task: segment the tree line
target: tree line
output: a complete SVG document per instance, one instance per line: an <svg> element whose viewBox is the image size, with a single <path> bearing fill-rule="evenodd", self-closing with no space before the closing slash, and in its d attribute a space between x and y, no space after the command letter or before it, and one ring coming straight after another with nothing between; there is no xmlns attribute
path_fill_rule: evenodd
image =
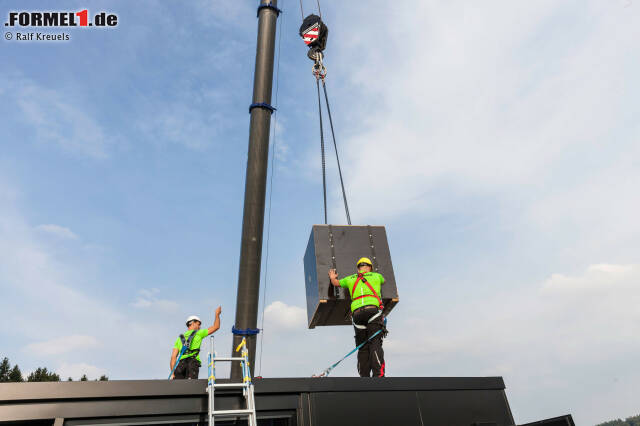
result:
<svg viewBox="0 0 640 426"><path fill-rule="evenodd" d="M640 415L636 415L638 416L633 416L625 419L625 420L620 419L614 420L599 424L599 425L596 426L640 426Z"/></svg>
<svg viewBox="0 0 640 426"><path fill-rule="evenodd" d="M25 380L21 371L17 364L12 367L7 357L4 357L0 365L0 382L52 382L62 381L59 375L53 371L48 370L46 367L39 367L28 375ZM108 381L109 379L106 375L102 375L99 379L94 379L97 381ZM88 381L87 375L83 374L79 380L82 381ZM73 381L72 377L68 377L67 381Z"/></svg>

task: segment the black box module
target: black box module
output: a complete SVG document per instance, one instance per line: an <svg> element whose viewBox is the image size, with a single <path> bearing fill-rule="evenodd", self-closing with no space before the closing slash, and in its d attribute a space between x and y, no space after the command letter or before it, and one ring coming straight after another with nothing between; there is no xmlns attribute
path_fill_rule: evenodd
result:
<svg viewBox="0 0 640 426"><path fill-rule="evenodd" d="M351 325L350 299L349 292L344 289L334 287L329 283L328 270L335 267L340 279L353 274L357 273L356 262L363 257L368 257L373 262L373 271L384 275L385 281L381 288L381 298L383 302L385 315L389 313L398 302L398 295L385 228L380 226L313 225L304 260L308 323L309 327L333 325Z"/></svg>

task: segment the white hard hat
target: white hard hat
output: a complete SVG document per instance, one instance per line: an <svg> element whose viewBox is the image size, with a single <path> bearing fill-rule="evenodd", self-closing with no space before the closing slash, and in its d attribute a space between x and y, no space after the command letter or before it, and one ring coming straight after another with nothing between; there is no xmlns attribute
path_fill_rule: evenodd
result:
<svg viewBox="0 0 640 426"><path fill-rule="evenodd" d="M192 315L188 317L186 321L186 325L189 326L189 323L192 321L197 321L201 323L201 321L199 317L195 315Z"/></svg>

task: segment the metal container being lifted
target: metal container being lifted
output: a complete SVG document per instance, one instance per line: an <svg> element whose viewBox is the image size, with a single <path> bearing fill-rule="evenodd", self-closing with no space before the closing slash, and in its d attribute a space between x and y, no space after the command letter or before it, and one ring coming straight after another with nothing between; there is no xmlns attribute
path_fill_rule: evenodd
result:
<svg viewBox="0 0 640 426"><path fill-rule="evenodd" d="M314 225L310 237L304 258L304 265L306 289L308 324L309 329L319 326L340 325L351 325L350 297L348 291L331 285L328 276L328 269L337 268L339 279L357 273L356 262L362 257L369 257L373 264L373 271L382 274L386 280L381 288L381 296L386 316L395 306L399 300L385 228L380 226Z"/></svg>

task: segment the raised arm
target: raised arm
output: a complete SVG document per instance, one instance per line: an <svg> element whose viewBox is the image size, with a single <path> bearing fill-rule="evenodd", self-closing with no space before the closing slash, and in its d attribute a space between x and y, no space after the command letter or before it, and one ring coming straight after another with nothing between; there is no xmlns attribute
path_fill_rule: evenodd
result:
<svg viewBox="0 0 640 426"><path fill-rule="evenodd" d="M207 329L209 335L217 331L220 327L220 322L221 308L220 306L216 309L215 316L215 320L213 325Z"/></svg>
<svg viewBox="0 0 640 426"><path fill-rule="evenodd" d="M334 269L330 269L329 272L328 271L330 281L333 286L340 287L340 283L338 279L338 275L336 270Z"/></svg>

